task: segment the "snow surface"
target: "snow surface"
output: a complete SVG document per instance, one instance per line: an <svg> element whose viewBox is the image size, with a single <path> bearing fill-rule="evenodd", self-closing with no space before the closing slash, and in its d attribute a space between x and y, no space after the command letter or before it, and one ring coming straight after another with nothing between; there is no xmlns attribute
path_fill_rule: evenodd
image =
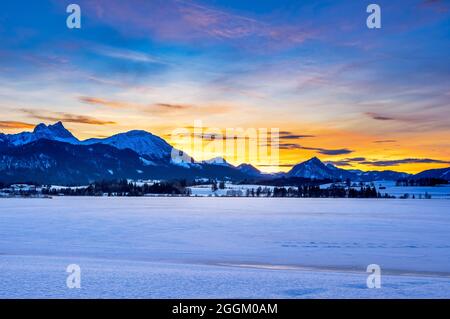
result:
<svg viewBox="0 0 450 319"><path fill-rule="evenodd" d="M80 198L64 197L51 199L0 199L0 298L120 297L169 298L383 298L450 298L450 200L418 200L227 198ZM66 288L66 266L73 263L80 264L82 271L82 288L74 291ZM366 267L370 264L379 264L382 269L382 289L368 289L366 285Z"/></svg>
<svg viewBox="0 0 450 319"><path fill-rule="evenodd" d="M367 186L375 185L379 193L383 196L386 194L398 198L407 194L411 199L413 196L417 199L424 198L426 194L430 195L432 199L450 199L450 185L422 186L396 186L396 181L376 181L372 182L368 182L362 183ZM334 184L328 183L320 185L320 188L325 189L329 188ZM360 189L359 182L354 181L352 184L352 188L356 189ZM346 187L346 182L336 184L338 185Z"/></svg>
<svg viewBox="0 0 450 319"><path fill-rule="evenodd" d="M120 149L130 149L141 155L147 155L153 158L162 158L170 156L172 148L168 143L159 137L145 131L134 130L125 133L121 133L104 139L89 139L82 142L85 145L97 144L98 143L110 145Z"/></svg>
<svg viewBox="0 0 450 319"><path fill-rule="evenodd" d="M414 195L417 198L426 196L425 194L431 195L431 199L432 198L450 199L450 185L426 186L396 186L396 181L383 181L379 182L375 182L375 184L380 193L382 194L386 193L392 196L400 197L401 196L407 194L411 197ZM380 186L384 186L386 189L379 189Z"/></svg>
<svg viewBox="0 0 450 319"><path fill-rule="evenodd" d="M234 196L238 196L236 192L240 192L240 196L246 196L247 190L252 190L256 191L259 188L264 189L268 189L272 191L276 186L270 186L251 184L244 184L240 185L231 183L226 181L225 185L225 189L219 189L215 191L212 190L212 184L199 185L188 187L191 192L191 196L205 197L216 196L227 196L230 192L234 192ZM285 186L286 190L290 186Z"/></svg>

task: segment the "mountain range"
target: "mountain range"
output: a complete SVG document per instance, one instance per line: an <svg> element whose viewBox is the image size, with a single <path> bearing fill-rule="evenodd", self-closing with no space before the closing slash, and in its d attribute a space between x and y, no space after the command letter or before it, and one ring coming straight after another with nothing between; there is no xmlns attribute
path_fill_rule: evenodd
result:
<svg viewBox="0 0 450 319"><path fill-rule="evenodd" d="M396 180L406 178L434 177L450 180L450 168L429 170L414 175L392 171L375 171L345 170L330 164L325 164L316 157L296 165L288 173L264 174L249 163L233 166L220 157L205 161L197 162L187 154L174 148L163 139L148 132L135 130L102 139L79 140L59 122L53 125L38 124L33 131L7 135L0 133L0 183L32 182L44 184L79 185L96 181L126 178L131 179L187 179L204 178L229 179L233 181L277 178L281 177L319 179L363 181L386 180ZM183 160L172 160L173 151Z"/></svg>
<svg viewBox="0 0 450 319"><path fill-rule="evenodd" d="M353 180L367 181L386 180L398 180L412 177L414 176L406 173L388 170L382 171L371 171L351 170L347 170L339 168L330 163L325 164L316 157L315 157L305 162L295 165L287 174L288 177L297 177L317 179L337 179L344 180L348 179Z"/></svg>

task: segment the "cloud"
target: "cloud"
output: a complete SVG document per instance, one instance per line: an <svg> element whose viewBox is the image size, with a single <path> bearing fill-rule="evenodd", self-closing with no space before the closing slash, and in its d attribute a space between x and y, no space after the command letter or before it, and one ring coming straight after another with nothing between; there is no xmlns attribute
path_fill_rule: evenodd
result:
<svg viewBox="0 0 450 319"><path fill-rule="evenodd" d="M157 103L156 106L168 109L178 109L176 110L191 108L191 106L190 105L182 104L177 104L161 103Z"/></svg>
<svg viewBox="0 0 450 319"><path fill-rule="evenodd" d="M72 114L63 112L54 112L42 110L38 110L22 109L21 111L31 117L43 121L55 122L62 121L60 122L75 123L95 125L113 125L117 122L110 121L106 121L98 119L93 117L81 115Z"/></svg>
<svg viewBox="0 0 450 319"><path fill-rule="evenodd" d="M366 158L364 157L355 157L353 158L346 158L341 160L333 161L328 161L328 163L330 163L336 166L354 166L351 164L356 163L358 163L366 161Z"/></svg>
<svg viewBox="0 0 450 319"><path fill-rule="evenodd" d="M279 143L279 148L282 149L290 149L288 150L297 149L302 149L302 148L299 144L291 143Z"/></svg>
<svg viewBox="0 0 450 319"><path fill-rule="evenodd" d="M261 28L260 23L256 20L236 15L229 14L224 11L214 9L188 2L181 1L177 1L179 6L179 11L183 20L195 28L203 31L214 37L221 38L240 38L249 36L259 32Z"/></svg>
<svg viewBox="0 0 450 319"><path fill-rule="evenodd" d="M80 96L79 101L83 103L118 109L129 109L145 113L160 113L164 114L170 112L177 112L183 114L198 114L205 115L220 114L228 112L231 108L231 107L224 105L195 105L180 103L167 103L163 102L146 104L135 103L123 101L117 101L94 97Z"/></svg>
<svg viewBox="0 0 450 319"><path fill-rule="evenodd" d="M347 149L346 148L342 149L326 149L322 148L306 147L301 146L300 149L309 150L313 150L323 155L332 155L330 156L341 155L349 154L355 151Z"/></svg>
<svg viewBox="0 0 450 319"><path fill-rule="evenodd" d="M420 159L416 158L411 158L391 160L369 160L364 157L357 157L353 158L346 158L341 160L335 161L328 161L337 166L353 166L352 164L356 163L366 165L383 167L396 166L404 164L450 164L450 161L437 160L437 159L424 158Z"/></svg>
<svg viewBox="0 0 450 319"><path fill-rule="evenodd" d="M278 46L282 44L295 44L302 43L309 39L317 37L317 31L298 26L266 23L257 19L251 18L206 6L187 1L177 0L178 7L181 14L181 19L193 28L214 38L225 40L242 39L254 38L274 42Z"/></svg>
<svg viewBox="0 0 450 319"><path fill-rule="evenodd" d="M395 120L395 118L381 115L375 113L369 112L367 112L366 115L375 120L388 121Z"/></svg>
<svg viewBox="0 0 450 319"><path fill-rule="evenodd" d="M442 117L442 110L439 108L435 108L434 104L428 104L423 106L422 110L414 110L412 109L408 112L403 111L393 115L388 115L371 112L367 112L364 114L374 120L389 122L391 121L396 123L395 128L396 132L407 131L416 131L437 130L441 128L449 128L448 117Z"/></svg>
<svg viewBox="0 0 450 319"><path fill-rule="evenodd" d="M156 57L140 52L131 50L121 49L110 47L102 46L95 47L92 51L100 55L112 58L124 60L132 62L141 63L149 63L164 64L166 63Z"/></svg>
<svg viewBox="0 0 450 319"><path fill-rule="evenodd" d="M108 100L102 98L82 96L83 97L79 97L79 100L84 103L94 105L98 105L107 107L120 109L125 108L141 110L147 110L151 108L158 108L164 110L178 110L190 108L192 106L185 104L175 104L165 103L147 104L149 105L134 103L118 101Z"/></svg>
<svg viewBox="0 0 450 319"><path fill-rule="evenodd" d="M348 158L346 159L347 161L358 162L366 161L366 158L364 157L356 157L352 158Z"/></svg>
<svg viewBox="0 0 450 319"><path fill-rule="evenodd" d="M329 163L336 166L346 166L350 167L354 166L350 163L344 160L340 161L328 161L325 163Z"/></svg>
<svg viewBox="0 0 450 319"><path fill-rule="evenodd" d="M450 161L446 161L433 159L425 158L421 159L413 158L405 158L407 159L387 160L382 160L368 161L360 162L363 164L375 166L397 166L403 164L433 164L431 163L440 164L450 164Z"/></svg>
<svg viewBox="0 0 450 319"><path fill-rule="evenodd" d="M253 136L242 135L237 132L235 132L229 136L222 134L204 132L202 133L192 133L191 137L208 140L208 141L215 140L251 140L258 140L258 136L252 137ZM288 140L292 140L304 138L316 137L312 135L305 135L293 134L288 131L279 131L279 141L284 139ZM294 143L277 143L280 149L301 149L301 145ZM271 138L271 131L267 131L267 141L259 141L261 142L260 146L272 147L275 141L274 138ZM187 128L193 130L193 127Z"/></svg>
<svg viewBox="0 0 450 319"><path fill-rule="evenodd" d="M218 129L218 132L203 132L195 133L197 132L192 132L188 135L192 138L200 139L208 142L211 141L224 140L222 141L233 140L257 141L259 141L257 131L255 137L251 134L246 134L245 132L235 131L227 135L225 129L225 134L219 132L224 130ZM268 140L263 143L259 144L259 146L264 146L271 147L272 141L270 138L270 131L268 135ZM187 129L192 131L196 129L193 127L184 127ZM165 136L170 138L171 133Z"/></svg>
<svg viewBox="0 0 450 319"><path fill-rule="evenodd" d="M252 138L248 136L243 136L235 135L227 136L222 134L210 133L192 133L191 135L192 137L208 141L223 140L223 141L230 140L251 140Z"/></svg>
<svg viewBox="0 0 450 319"><path fill-rule="evenodd" d="M34 128L35 126L35 124L25 123L26 122L12 121L0 121L0 128L3 129L27 129Z"/></svg>
<svg viewBox="0 0 450 319"><path fill-rule="evenodd" d="M316 137L313 135L303 135L297 134L287 131L280 131L279 133L279 137L281 140L286 139L288 140L293 139L311 138Z"/></svg>
<svg viewBox="0 0 450 319"><path fill-rule="evenodd" d="M192 106L185 104L158 103L145 105L145 104L132 103L119 101L107 100L102 98L82 96L83 97L79 97L79 100L84 103L94 105L98 105L113 108L130 108L143 110L147 110L153 106L154 107L162 109L170 110L170 109L174 110L178 110L190 108Z"/></svg>
<svg viewBox="0 0 450 319"><path fill-rule="evenodd" d="M287 44L299 44L309 39L318 37L317 30L303 26L290 24L277 21L264 21L225 10L184 0L165 0L141 1L137 7L133 2L101 0L94 1L80 0L87 14L94 15L96 22L104 23L129 36L135 36L157 38L165 40L188 42L198 44L201 39L202 43L209 42L237 41L242 40L238 43L245 45L263 45L269 42L276 48Z"/></svg>
<svg viewBox="0 0 450 319"><path fill-rule="evenodd" d="M347 149L346 148L342 149L327 149L323 148L309 147L301 146L300 144L292 143L279 143L279 148L282 149L289 149L287 150L299 149L316 151L320 154L325 155L329 155L331 156L349 154L355 151Z"/></svg>
<svg viewBox="0 0 450 319"><path fill-rule="evenodd" d="M94 105L99 105L112 108L133 108L137 105L124 102L113 101L95 97L91 97L83 96L78 98L80 99L79 100L84 103Z"/></svg>

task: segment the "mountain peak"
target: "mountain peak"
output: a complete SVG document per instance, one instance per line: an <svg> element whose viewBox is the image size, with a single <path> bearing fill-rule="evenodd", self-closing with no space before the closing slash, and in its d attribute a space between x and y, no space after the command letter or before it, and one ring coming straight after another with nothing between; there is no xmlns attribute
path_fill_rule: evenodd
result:
<svg viewBox="0 0 450 319"><path fill-rule="evenodd" d="M324 163L317 157L313 157L308 160L304 162L306 163L322 164Z"/></svg>
<svg viewBox="0 0 450 319"><path fill-rule="evenodd" d="M288 176L295 177L300 177L320 179L332 178L334 174L331 169L324 164L319 158L315 157L296 165L288 172Z"/></svg>
<svg viewBox="0 0 450 319"><path fill-rule="evenodd" d="M153 136L153 134L144 130L132 130L122 134L129 136Z"/></svg>
<svg viewBox="0 0 450 319"><path fill-rule="evenodd" d="M6 137L9 143L14 146L23 145L42 139L54 140L57 141L66 142L74 144L78 144L79 140L72 135L63 125L60 121L56 123L48 126L42 123L37 125L32 132L24 132L16 134L8 135Z"/></svg>
<svg viewBox="0 0 450 319"><path fill-rule="evenodd" d="M65 128L62 122L60 121L59 121L54 124L49 126L51 127L65 129Z"/></svg>
<svg viewBox="0 0 450 319"><path fill-rule="evenodd" d="M203 163L213 165L231 166L233 166L227 162L223 157L216 157L208 160L204 160Z"/></svg>
<svg viewBox="0 0 450 319"><path fill-rule="evenodd" d="M244 163L237 166L237 169L246 174L253 176L257 176L261 175L261 171L252 165L247 163Z"/></svg>
<svg viewBox="0 0 450 319"><path fill-rule="evenodd" d="M41 123L39 124L34 128L33 132L36 133L43 131L47 129L47 125L43 124L45 123Z"/></svg>
<svg viewBox="0 0 450 319"><path fill-rule="evenodd" d="M66 129L61 121L58 122L52 125L48 125L48 126L42 123L36 126L33 132L33 134L35 134L38 139L41 138L53 139L58 140L65 139L76 140L76 138Z"/></svg>
<svg viewBox="0 0 450 319"><path fill-rule="evenodd" d="M104 139L91 139L81 142L86 145L101 143L99 144L107 144L115 147L119 149L130 149L141 155L145 155L153 159L157 159L170 158L172 150L172 146L163 139L144 130L134 130L123 133L120 133Z"/></svg>

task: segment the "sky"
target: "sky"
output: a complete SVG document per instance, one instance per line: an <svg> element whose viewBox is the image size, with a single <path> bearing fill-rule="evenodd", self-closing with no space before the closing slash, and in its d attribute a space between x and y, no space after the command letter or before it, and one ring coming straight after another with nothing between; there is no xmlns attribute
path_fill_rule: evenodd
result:
<svg viewBox="0 0 450 319"><path fill-rule="evenodd" d="M134 129L146 130L189 152L198 160L224 155L226 159L235 164L232 154L211 147L202 153L190 148L190 143L171 134L177 128L191 129L200 120L204 128L201 134L192 134L193 139L218 134L230 128L279 130L280 165L275 167L262 158L248 158L248 162L265 171L288 170L291 166L314 156L346 169L381 170L389 169L413 173L426 169L450 166L450 1L440 0L371 1L355 0L294 1L290 0L145 0L71 0L3 0L0 11L0 131L7 134L32 130L36 124L60 121L79 138L103 137ZM81 7L81 29L68 29L66 8L72 2ZM381 29L368 29L366 8L372 2L381 7ZM215 142L203 140L208 145Z"/></svg>

